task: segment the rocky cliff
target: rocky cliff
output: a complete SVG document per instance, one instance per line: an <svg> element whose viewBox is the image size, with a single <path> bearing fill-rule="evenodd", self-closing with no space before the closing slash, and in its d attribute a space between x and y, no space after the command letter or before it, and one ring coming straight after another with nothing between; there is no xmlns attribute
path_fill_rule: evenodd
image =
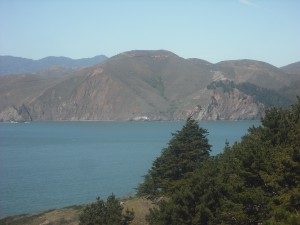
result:
<svg viewBox="0 0 300 225"><path fill-rule="evenodd" d="M210 103L203 108L195 112L195 118L199 120L225 120L256 119L261 119L264 115L265 107L262 103L255 101L253 97L243 93L237 89L233 89L233 90L227 93L220 91L211 91L211 99Z"/></svg>

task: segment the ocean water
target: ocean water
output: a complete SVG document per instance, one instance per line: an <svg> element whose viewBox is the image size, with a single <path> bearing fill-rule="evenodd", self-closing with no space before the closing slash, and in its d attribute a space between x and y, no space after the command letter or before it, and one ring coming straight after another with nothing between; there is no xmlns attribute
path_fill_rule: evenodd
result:
<svg viewBox="0 0 300 225"><path fill-rule="evenodd" d="M184 122L34 122L32 123L0 123L0 218L11 215L30 213L94 201L97 196L104 198L113 193L120 197L130 195L134 195L136 186L143 180L142 176L146 174L154 159L159 156L162 149L167 146L173 132L180 130ZM249 127L259 125L260 121L201 121L199 125L209 130L208 140L212 146L212 155L222 152L226 141L232 144L244 135Z"/></svg>

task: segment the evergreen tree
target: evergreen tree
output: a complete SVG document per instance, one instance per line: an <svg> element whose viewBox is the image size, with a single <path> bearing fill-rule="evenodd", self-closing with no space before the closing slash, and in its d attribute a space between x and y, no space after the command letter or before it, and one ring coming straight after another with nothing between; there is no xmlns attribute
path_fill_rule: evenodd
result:
<svg viewBox="0 0 300 225"><path fill-rule="evenodd" d="M98 197L97 196L96 202L86 206L80 216L80 225L127 225L133 220L134 216L134 215L133 211L126 210L124 215L123 213L122 215L123 208L120 204L119 200L118 200L113 194L108 197L106 202L105 202Z"/></svg>
<svg viewBox="0 0 300 225"><path fill-rule="evenodd" d="M283 225L287 224L300 225L300 109L300 98L297 103L288 109L271 109L266 112L266 116L262 121L262 126L249 129L248 134L243 137L241 142L234 144L231 148L227 143L223 153L203 161L201 168L195 170L187 176L179 187L158 203L158 207L151 209L147 219L150 225L193 225L234 224L255 225L259 224L274 225Z"/></svg>
<svg viewBox="0 0 300 225"><path fill-rule="evenodd" d="M138 195L152 197L156 197L160 194L168 194L182 185L186 176L201 167L201 162L208 158L212 147L209 145L207 137L208 133L206 129L201 128L196 121L189 117L181 130L173 134L173 138L171 139L167 148L163 149L161 156L154 161L152 167L144 178L144 183L140 184L138 188Z"/></svg>

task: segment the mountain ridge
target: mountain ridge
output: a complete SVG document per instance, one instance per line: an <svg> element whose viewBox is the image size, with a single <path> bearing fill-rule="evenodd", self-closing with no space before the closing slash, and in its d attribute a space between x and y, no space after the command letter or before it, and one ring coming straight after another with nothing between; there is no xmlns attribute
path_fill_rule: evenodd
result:
<svg viewBox="0 0 300 225"><path fill-rule="evenodd" d="M283 70L288 73L293 74L300 74L300 62L298 61L299 62L295 62L282 67L280 68Z"/></svg>
<svg viewBox="0 0 300 225"><path fill-rule="evenodd" d="M30 119L35 120L185 120L189 115L193 115L196 119L213 120L260 119L264 114L266 108L280 105L284 100L291 104L299 91L297 84L299 76L287 74L281 69L266 63L253 60L234 60L213 64L201 59L185 59L171 52L164 50L135 50L118 54L96 65L76 70L75 72L62 77L48 77L46 82L41 82L46 88L36 88L36 93L28 99L24 93L19 102L15 100L21 94L14 91L14 86L19 82L22 88L22 80L9 82L4 80L3 85L9 87L9 92L0 85L0 103L4 102L12 104L0 104L0 121L14 121L18 114L18 120L26 120ZM219 86L210 86L215 82L222 82ZM42 79L42 74L35 79ZM52 85L47 87L47 82ZM234 86L227 82L232 82Z"/></svg>
<svg viewBox="0 0 300 225"><path fill-rule="evenodd" d="M16 74L27 73L33 73L51 67L84 67L91 66L95 64L100 63L108 58L104 55L100 55L90 58L74 59L62 56L57 57L55 56L49 56L41 59L35 60L21 57L9 56L0 56L0 75Z"/></svg>

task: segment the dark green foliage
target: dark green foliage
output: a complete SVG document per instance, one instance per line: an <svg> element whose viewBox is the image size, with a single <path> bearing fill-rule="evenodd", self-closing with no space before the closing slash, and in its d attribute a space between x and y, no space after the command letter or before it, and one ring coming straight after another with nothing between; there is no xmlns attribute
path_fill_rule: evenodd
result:
<svg viewBox="0 0 300 225"><path fill-rule="evenodd" d="M287 109L271 109L267 111L266 116L262 121L262 126L255 128L250 128L248 134L244 136L241 142L234 144L231 148L227 143L223 154L208 158L202 162L202 166L193 171L181 181L182 186L158 203L158 207L151 210L147 218L151 225L183 224L194 225L224 224L233 225L240 225L275 224L280 225L287 224L300 225L300 101L298 97L298 103Z"/></svg>
<svg viewBox="0 0 300 225"><path fill-rule="evenodd" d="M246 94L253 96L256 100L264 104L268 107L288 107L291 103L291 101L287 98L281 95L277 92L272 90L260 87L250 83L245 82L247 83L242 83L237 85L238 89Z"/></svg>
<svg viewBox="0 0 300 225"><path fill-rule="evenodd" d="M106 202L105 202L98 197L97 198L96 202L86 206L83 212L80 216L80 224L83 225L127 225L133 220L134 216L134 215L133 211L126 210L125 214L122 214L123 208L120 204L119 200L118 200L113 194L108 197Z"/></svg>
<svg viewBox="0 0 300 225"><path fill-rule="evenodd" d="M207 86L207 89L213 89L222 88L225 93L230 92L235 88L248 95L253 96L255 100L260 102L264 104L265 106L270 107L287 107L290 105L291 101L287 98L281 95L277 92L276 91L265 88L260 87L256 85L246 82L244 83L236 84L232 81L226 80L224 81L217 81L213 82Z"/></svg>
<svg viewBox="0 0 300 225"><path fill-rule="evenodd" d="M201 162L202 162L209 157L210 146L206 137L208 132L199 126L197 122L191 118L188 118L185 125L183 126L182 130L176 132L171 139L167 148L163 149L161 156L154 161L151 169L144 178L144 183L140 184L138 188L138 195L153 198L158 197L160 194L167 195L182 186L185 180L185 178L189 173L193 172L201 167Z"/></svg>
<svg viewBox="0 0 300 225"><path fill-rule="evenodd" d="M227 80L223 81L215 81L211 83L207 86L207 89L212 90L213 88L213 90L218 88L222 88L225 93L227 92L231 92L236 86L234 82L232 81Z"/></svg>

